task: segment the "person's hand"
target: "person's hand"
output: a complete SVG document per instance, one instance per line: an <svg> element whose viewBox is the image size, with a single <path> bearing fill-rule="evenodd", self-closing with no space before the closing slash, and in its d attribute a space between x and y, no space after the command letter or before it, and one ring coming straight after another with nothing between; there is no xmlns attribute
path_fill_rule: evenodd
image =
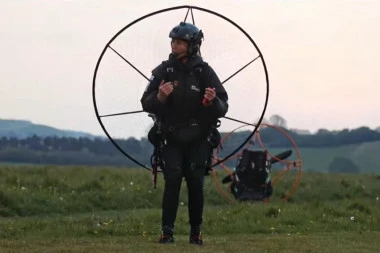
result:
<svg viewBox="0 0 380 253"><path fill-rule="evenodd" d="M174 87L172 83L173 82L165 82L163 79L162 82L160 84L158 93L157 97L160 102L165 103L167 99L167 98L173 91Z"/></svg>
<svg viewBox="0 0 380 253"><path fill-rule="evenodd" d="M204 106L208 106L208 105L212 104L212 103L216 96L215 88L209 88L209 87L205 89L205 91L204 98L202 102Z"/></svg>

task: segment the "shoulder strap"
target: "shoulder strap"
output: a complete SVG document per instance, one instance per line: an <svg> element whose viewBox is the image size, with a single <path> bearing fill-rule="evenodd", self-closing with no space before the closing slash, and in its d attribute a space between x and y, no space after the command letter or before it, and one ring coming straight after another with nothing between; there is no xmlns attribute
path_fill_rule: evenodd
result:
<svg viewBox="0 0 380 253"><path fill-rule="evenodd" d="M209 67L208 69L208 64L207 62L203 62L199 64L198 63L195 67L194 65L194 72L197 77L202 90L203 91L205 90L208 80L208 73Z"/></svg>
<svg viewBox="0 0 380 253"><path fill-rule="evenodd" d="M152 74L158 78L162 79L166 81L175 81L178 76L178 70L176 70L175 64L171 61L169 60L165 60L167 61L164 61L152 71ZM193 66L193 69L194 73L198 79L202 89L205 89L204 85L206 85L208 76L209 76L209 70L208 63L202 61Z"/></svg>
<svg viewBox="0 0 380 253"><path fill-rule="evenodd" d="M168 61L164 61L162 64L163 79L166 81L175 81L177 77L177 73L175 65L172 60L166 60Z"/></svg>
<svg viewBox="0 0 380 253"><path fill-rule="evenodd" d="M167 60L165 61L164 61L154 69L153 68L152 75L153 75L159 79L169 81L173 81L173 75L175 71L174 65L168 60Z"/></svg>

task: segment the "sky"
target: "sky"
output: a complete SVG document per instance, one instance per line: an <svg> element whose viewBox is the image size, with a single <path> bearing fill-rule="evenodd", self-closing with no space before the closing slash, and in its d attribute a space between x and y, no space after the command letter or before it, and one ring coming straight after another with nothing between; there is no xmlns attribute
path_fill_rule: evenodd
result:
<svg viewBox="0 0 380 253"><path fill-rule="evenodd" d="M62 129L82 131L98 135L105 135L94 109L93 88L99 115L141 110L139 99L147 84L145 78L132 69L124 60L106 46L114 37L110 46L140 69L148 79L152 69L165 59L170 52L168 33L186 14L187 8L163 13L135 24L114 38L117 33L133 21L149 13L174 6L189 5L208 9L223 15L236 23L253 39L256 48L243 33L225 20L209 13L194 9L195 24L204 31L205 39L202 45L202 56L215 70L222 81L242 66L257 56L261 56L238 76L231 79L225 86L230 98L230 110L227 116L241 120L253 122L259 118L264 106L266 90L266 67L270 88L268 105L265 118L277 113L286 119L288 127L316 131L321 128L332 130L351 129L363 126L374 128L380 126L380 78L378 64L380 57L380 1L373 0L299 1L295 0L265 1L246 0L226 1L165 1L143 0L137 1L57 0L53 1L31 0L0 0L0 118L29 120L37 124L43 124ZM118 137L134 136L143 137L152 122L145 113L136 115L101 118L101 122L107 131ZM223 120L224 130L231 130L240 125ZM94 71L99 61L98 73ZM105 55L99 59L104 49Z"/></svg>

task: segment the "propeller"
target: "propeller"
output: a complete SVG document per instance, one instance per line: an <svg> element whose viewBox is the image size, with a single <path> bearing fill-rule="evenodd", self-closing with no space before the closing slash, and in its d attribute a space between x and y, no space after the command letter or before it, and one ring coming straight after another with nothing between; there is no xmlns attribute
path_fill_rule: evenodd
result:
<svg viewBox="0 0 380 253"><path fill-rule="evenodd" d="M235 173L234 173L230 175L228 175L222 179L222 182L223 184L228 183L232 181L232 177L233 178Z"/></svg>
<svg viewBox="0 0 380 253"><path fill-rule="evenodd" d="M269 161L270 164L273 164L279 162L280 160L284 160L289 157L292 153L292 150L289 150L285 151L276 155L277 156L272 157Z"/></svg>

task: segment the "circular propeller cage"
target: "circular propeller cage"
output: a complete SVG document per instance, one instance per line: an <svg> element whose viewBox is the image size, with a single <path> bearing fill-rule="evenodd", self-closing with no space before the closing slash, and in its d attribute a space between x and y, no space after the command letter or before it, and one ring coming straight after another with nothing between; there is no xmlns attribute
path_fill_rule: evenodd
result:
<svg viewBox="0 0 380 253"><path fill-rule="evenodd" d="M297 159L293 161L283 160L278 161L286 166L281 172L277 173L276 177L272 181L273 185L276 185L286 172L298 169L297 177L289 192L283 196L283 200L287 200L294 192L298 186L301 174L302 166L299 150L294 141L286 132L277 127L265 124L261 124L266 111L269 97L269 80L268 73L264 58L256 44L246 31L233 21L223 15L207 9L194 6L183 5L159 10L138 18L123 28L111 38L104 48L99 58L94 71L92 92L93 102L95 113L99 123L108 139L120 152L137 165L152 172L154 179L161 170L147 165L140 161L138 157L129 154L127 150L119 144L116 137L107 127L104 121L108 118L115 117L126 117L139 114L148 114L141 109L141 105L137 110L129 110L115 111L108 113L101 113L98 97L100 91L97 85L99 77L99 69L106 53L110 53L119 58L124 62L126 67L130 68L150 83L150 79L130 60L115 48L113 44L117 38L122 37L125 31L134 27L138 23L146 19L156 15L161 15L169 12L185 10L183 11L184 18L177 22L192 22L195 26L195 11L215 16L230 24L246 38L257 54L249 56L251 59L243 63L222 80L223 86L231 79L240 74L256 60L260 61L263 70L265 85L264 105L261 114L254 123L249 122L241 119L224 116L224 120L230 121L250 127L249 134L238 144L234 147L232 151L223 157L219 157L219 148L215 150L212 168L212 176L216 179L216 169L218 166L224 169L228 173L232 173L225 163L240 156L242 150L249 148L256 141L265 152L266 150L269 158L277 159L264 145L261 139L259 128L263 126L273 128L283 133L293 145L296 151ZM223 196L226 196L229 202L233 202L221 185L216 181L216 186L220 189ZM224 143L230 135L242 127L239 127L224 136L219 147ZM129 122L133 125L137 122Z"/></svg>

